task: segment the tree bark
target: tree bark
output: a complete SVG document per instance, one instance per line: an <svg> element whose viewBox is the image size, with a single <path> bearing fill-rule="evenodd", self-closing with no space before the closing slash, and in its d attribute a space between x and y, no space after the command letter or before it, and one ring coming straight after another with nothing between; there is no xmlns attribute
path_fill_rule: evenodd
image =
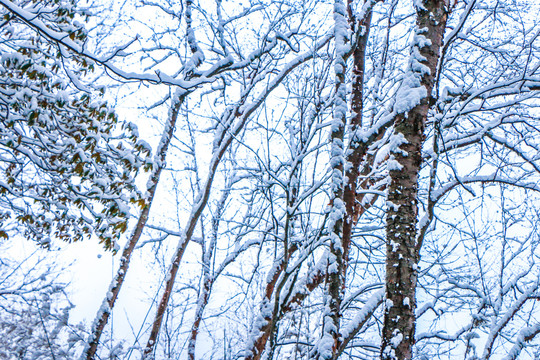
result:
<svg viewBox="0 0 540 360"><path fill-rule="evenodd" d="M345 176L347 183L344 188L343 198L344 198L346 212L343 225L343 237L342 242L344 251L345 267L348 262L348 255L350 250L352 229L355 223L358 219L358 213L360 210L357 205L357 189L361 163L367 154L368 144L362 141L357 135L362 128L363 110L363 98L365 63L366 50L368 41L372 15L372 9L371 0L366 1L366 11L362 19L357 19L354 14L351 6L352 0L349 0L348 8L349 20L357 39L353 52L352 83L351 106L351 111L352 115L349 128L350 137L349 154L347 157L347 163L351 165L345 172Z"/></svg>
<svg viewBox="0 0 540 360"><path fill-rule="evenodd" d="M334 7L334 31L335 53L334 65L335 79L335 96L330 138L330 145L331 189L330 210L327 222L327 229L329 236L329 255L327 265L325 307L323 318L322 336L314 350L313 359L330 359L337 350L340 337L340 330L341 304L345 280L343 271L344 267L344 251L342 242L343 236L343 222L346 211L343 199L343 187L345 180L344 173L345 159L344 138L347 110L347 100L345 76L347 67L347 55L350 46L348 37L349 27L346 7L342 0L335 0Z"/></svg>
<svg viewBox="0 0 540 360"><path fill-rule="evenodd" d="M386 267L386 298L381 350L381 360L405 360L412 359L415 339L415 319L418 252L416 248L418 203L417 198L417 182L422 160L421 153L425 125L429 108L429 97L433 88L448 13L443 0L424 0L417 8L416 33L412 48L408 72L400 90L403 97L409 99L418 95L416 103L398 103L401 99L398 91L395 109L397 114L394 121L394 138L396 146L391 152L389 160L389 170L390 184L388 189L386 231L387 250Z"/></svg>

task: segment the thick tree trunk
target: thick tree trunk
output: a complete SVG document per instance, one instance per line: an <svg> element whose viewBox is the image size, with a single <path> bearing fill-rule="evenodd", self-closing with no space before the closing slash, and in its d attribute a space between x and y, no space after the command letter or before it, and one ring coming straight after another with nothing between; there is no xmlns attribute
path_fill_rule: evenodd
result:
<svg viewBox="0 0 540 360"><path fill-rule="evenodd" d="M424 129L429 108L429 97L432 91L439 58L439 54L448 15L444 0L426 0L417 5L417 28L411 53L410 65L396 99L393 142L395 146L388 161L390 181L387 202L388 206L386 232L387 242L386 277L386 297L381 352L381 360L405 359L411 359L415 336L415 318L418 253L416 249L417 225L417 184L421 163L421 150L424 137Z"/></svg>

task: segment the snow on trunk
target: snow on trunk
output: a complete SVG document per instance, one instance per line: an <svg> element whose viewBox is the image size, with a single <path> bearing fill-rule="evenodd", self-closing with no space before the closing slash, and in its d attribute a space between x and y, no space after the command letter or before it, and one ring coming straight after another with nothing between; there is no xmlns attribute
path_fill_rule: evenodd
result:
<svg viewBox="0 0 540 360"><path fill-rule="evenodd" d="M424 130L429 108L428 98L432 90L448 13L443 0L428 0L416 5L417 15L415 36L413 40L408 68L396 97L394 108L396 115L394 121L394 136L400 139L390 151L390 158L397 163L389 172L390 184L388 189L386 237L387 245L386 272L386 296L381 351L381 359L385 360L404 359L412 359L412 355L415 336L415 319L418 252L416 247L417 227L417 185L421 162L421 150L424 139Z"/></svg>

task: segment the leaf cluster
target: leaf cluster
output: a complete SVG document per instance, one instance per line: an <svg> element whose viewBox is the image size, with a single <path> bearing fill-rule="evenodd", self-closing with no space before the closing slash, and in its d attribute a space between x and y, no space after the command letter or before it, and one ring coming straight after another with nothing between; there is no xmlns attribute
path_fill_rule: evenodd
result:
<svg viewBox="0 0 540 360"><path fill-rule="evenodd" d="M52 237L68 241L76 241L95 233L108 249L114 249L116 240L127 228L130 203L146 204L134 183L138 171L144 167L149 168L150 147L144 141L139 140L136 125L120 123L118 117L103 99L104 89L84 85L82 78L94 72L94 63L73 53L35 32L10 13L4 13L0 39L0 216L0 237L8 238L19 225L18 231L48 247ZM74 1L57 0L44 6L35 0L24 9L35 9L36 18L53 30L64 33L72 40L84 44L86 32L78 20L88 15L76 9Z"/></svg>

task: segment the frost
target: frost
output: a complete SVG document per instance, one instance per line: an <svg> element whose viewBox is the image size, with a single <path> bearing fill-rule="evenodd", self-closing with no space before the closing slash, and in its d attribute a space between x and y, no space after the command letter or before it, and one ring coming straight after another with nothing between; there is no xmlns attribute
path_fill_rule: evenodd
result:
<svg viewBox="0 0 540 360"><path fill-rule="evenodd" d="M28 233L42 236L38 244L55 245L54 233L64 232L62 216L78 228L89 226L88 238L101 234L115 250L121 230L136 225L146 244L156 241L161 260L178 245L170 273L165 262L139 279L159 297L145 306L152 314L164 293L171 294L184 339L171 338L171 353L191 357L190 328L199 332L196 358L241 358L246 347L259 358L322 358L334 355L335 339L346 347L340 357L376 357L380 351L395 356L393 348L409 335L389 332L383 349L379 348L383 311L403 306L412 312L415 300L399 282L397 297L384 302L384 268L397 273L401 263L417 267L405 242L414 232L414 221L428 236L421 254L431 265L418 274L419 318L416 329L427 329L416 351L443 349L452 358L463 352L474 329L480 336L477 347L494 338L495 356L534 351L535 344L526 340L534 333L532 305L535 295L521 308L512 306L537 274L526 263L537 254L520 224L531 222L536 198L527 196L538 188L537 122L538 78L535 52L519 50L525 41L532 50L536 27L509 43L497 36L482 43L492 30L490 4L461 3L446 29L446 48L434 55L430 48L444 32L410 31L416 11L429 2L324 1L270 2L245 1L243 10L230 1L184 2L185 7L171 8L165 3L144 2L161 14L150 38L137 38L133 44L113 52L125 58L94 57L95 77L111 73L120 90L107 93L107 99L134 90L141 103L117 103L119 111L143 112L140 130L129 124L107 134L109 108L90 93L87 103L96 108L70 107L82 72L72 60L82 59L97 42L75 42L64 33L41 31L37 20L54 18L55 1L5 0L25 8L35 18L8 18L2 29L3 41L0 65L8 76L16 74L18 63L30 61L31 76L54 76L44 83L22 76L32 87L3 86L1 121L15 130L7 136L0 132L5 176L0 175L0 203L14 205L9 219L36 213ZM399 129L418 104L426 104L436 58L440 53L440 79L429 101L425 134L419 155ZM486 265L487 272L477 272L478 265L499 258L502 219L490 226L484 217L493 217L484 200L504 207L497 185L508 194L512 186L521 188L505 199L509 224L502 263L516 261L518 269ZM418 212L407 225L394 214L409 205L388 196L390 189L404 190L399 180L410 181L402 165L419 158L417 199L410 199ZM366 66L363 93L363 111L355 114L350 107L358 51L365 51ZM46 40L49 63L30 51L11 54L16 47L8 44L12 36L39 50ZM461 204L461 188L476 180L482 196ZM62 115L44 109L42 96L74 116L62 123ZM151 159L136 152L150 151L149 143L131 136L150 136L158 151ZM418 12L419 23L437 26L436 14ZM470 242L477 239L485 255L469 259ZM31 24L34 39L22 39L18 30ZM63 136L81 118L80 136ZM467 212L464 224L453 224L451 218L460 211ZM186 25L186 6L196 7L192 23ZM150 249L141 249L141 262L153 262ZM53 180L38 171L49 168L62 175ZM146 198L130 187L147 183ZM340 288L335 291L330 282L340 269ZM163 353L166 340L160 332L156 353ZM330 250L343 250L343 269ZM366 50L357 40L371 30ZM148 131L164 125L162 139ZM160 96L159 100L146 111L146 99ZM105 350L115 345L102 343L99 356L106 358ZM474 284L479 275L489 285L483 288ZM351 124L353 115L362 115L361 125ZM134 72L120 71L112 63L130 67ZM141 166L149 167L149 176L136 173ZM123 269L111 284L120 286ZM146 267L137 266L128 272L135 275ZM385 222L400 223L386 232ZM350 8L358 21L348 23ZM343 302L330 310L330 299ZM389 171L399 179L390 186ZM501 34L511 34L500 20ZM111 301L114 288L102 294ZM37 152L27 144L44 144ZM462 29L466 11L473 11ZM219 209L222 194L230 195ZM143 210L140 220L129 216ZM126 270L130 259L119 259ZM111 339L122 335L117 326ZM374 15L370 30L366 16ZM468 212L470 204L482 213ZM3 238L4 208L0 214ZM508 27L519 32L520 23ZM55 210L41 216L40 209ZM147 65L146 75L136 72ZM117 125L125 124L123 112ZM126 12L138 19L139 12ZM146 275L156 280L148 285ZM334 2L334 24L330 17ZM206 286L216 280L212 291ZM33 186L17 186L24 181ZM38 137L31 137L42 126Z"/></svg>

